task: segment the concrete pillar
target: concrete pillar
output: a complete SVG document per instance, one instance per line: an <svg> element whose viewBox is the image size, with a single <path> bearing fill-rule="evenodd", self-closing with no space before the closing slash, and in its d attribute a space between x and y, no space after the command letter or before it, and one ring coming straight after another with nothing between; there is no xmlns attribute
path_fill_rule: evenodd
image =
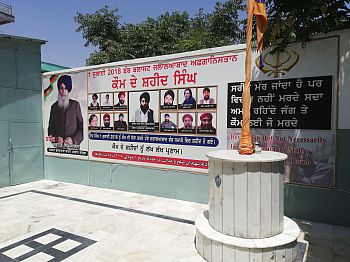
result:
<svg viewBox="0 0 350 262"><path fill-rule="evenodd" d="M284 208L283 180L284 170L284 161L288 156L281 153L264 151L258 154L248 155L240 155L237 151L229 150L208 152L209 164L209 212L199 215L196 221L196 246L199 253L208 261L296 261L296 241L300 231L298 227L292 220L283 216Z"/></svg>

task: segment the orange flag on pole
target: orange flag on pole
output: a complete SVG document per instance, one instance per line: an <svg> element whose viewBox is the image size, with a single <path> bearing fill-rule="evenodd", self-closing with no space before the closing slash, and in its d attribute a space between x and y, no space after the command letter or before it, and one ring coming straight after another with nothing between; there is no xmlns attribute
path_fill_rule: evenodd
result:
<svg viewBox="0 0 350 262"><path fill-rule="evenodd" d="M256 16L257 32L258 50L260 54L260 69L264 66L262 57L263 41L263 35L266 31L268 22L266 13L266 9L265 0L256 0L254 1L253 10L253 14Z"/></svg>
<svg viewBox="0 0 350 262"><path fill-rule="evenodd" d="M239 147L239 154L249 155L254 153L254 146L252 142L250 131L250 114L251 98L250 93L251 71L251 47L252 29L252 25L253 15L256 15L257 29L258 49L260 53L260 67L263 67L263 62L261 53L263 46L263 34L267 28L267 18L266 13L265 0L247 0L247 5L246 9L247 13L247 23L246 46L245 76L245 84L242 96L242 108L243 112L242 121L242 129L240 142Z"/></svg>

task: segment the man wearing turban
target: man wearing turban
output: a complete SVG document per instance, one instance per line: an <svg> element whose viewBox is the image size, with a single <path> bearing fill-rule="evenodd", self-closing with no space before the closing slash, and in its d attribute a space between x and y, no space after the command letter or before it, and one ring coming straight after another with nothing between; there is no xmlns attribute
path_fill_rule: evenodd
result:
<svg viewBox="0 0 350 262"><path fill-rule="evenodd" d="M82 142L83 138L83 119L79 102L69 98L69 94L72 89L72 80L71 76L67 75L61 75L57 81L58 93L58 99L51 107L48 130L48 134L51 138L51 142L71 145L72 144L78 145Z"/></svg>
<svg viewBox="0 0 350 262"><path fill-rule="evenodd" d="M194 129L193 122L193 118L191 114L184 114L182 118L183 124L183 128L182 126L181 130L190 130Z"/></svg>
<svg viewBox="0 0 350 262"><path fill-rule="evenodd" d="M201 133L208 133L212 134L216 132L216 129L213 127L212 122L213 117L212 114L207 112L208 113L205 113L201 114L200 119L201 123L199 127L198 125L198 132Z"/></svg>
<svg viewBox="0 0 350 262"><path fill-rule="evenodd" d="M106 128L110 128L110 114L106 113L103 115L103 117L104 127Z"/></svg>
<svg viewBox="0 0 350 262"><path fill-rule="evenodd" d="M136 109L134 113L134 115L132 119L132 123L133 122L152 123L154 123L154 114L153 110L149 108L150 96L151 95L147 92L143 92L140 96L140 108Z"/></svg>
<svg viewBox="0 0 350 262"><path fill-rule="evenodd" d="M125 92L123 91L121 92L119 92L118 95L118 103L114 105L115 108L120 109L124 109L126 108L125 99Z"/></svg>
<svg viewBox="0 0 350 262"><path fill-rule="evenodd" d="M175 95L173 91L171 90L167 90L164 94L164 106L169 106L173 105Z"/></svg>

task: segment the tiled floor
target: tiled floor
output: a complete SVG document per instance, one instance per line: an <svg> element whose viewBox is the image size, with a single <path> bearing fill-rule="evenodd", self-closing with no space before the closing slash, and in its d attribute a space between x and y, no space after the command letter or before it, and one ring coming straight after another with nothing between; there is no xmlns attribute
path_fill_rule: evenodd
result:
<svg viewBox="0 0 350 262"><path fill-rule="evenodd" d="M20 261L52 261L59 262L77 253L95 243L96 241L66 232L53 228L40 233L4 247L0 249L0 261L4 260L13 262Z"/></svg>
<svg viewBox="0 0 350 262"><path fill-rule="evenodd" d="M205 261L197 254L194 244L195 230L194 221L198 214L204 210L208 209L207 205L113 190L97 188L51 181L40 181L22 185L0 189L0 254L0 261L16 261L20 257L22 261L61 261L64 253L70 254L64 261L195 261ZM301 238L305 238L310 244L308 248L308 261L332 261L337 262L350 261L350 228L340 227L315 223L307 221L296 220L303 231ZM28 243L28 239L34 243L26 245L18 245L18 243ZM37 248L42 247L50 246L46 251ZM28 258L28 253L34 255ZM4 260L9 257L13 260ZM47 234L37 235L44 232ZM61 236L65 237L63 242Z"/></svg>

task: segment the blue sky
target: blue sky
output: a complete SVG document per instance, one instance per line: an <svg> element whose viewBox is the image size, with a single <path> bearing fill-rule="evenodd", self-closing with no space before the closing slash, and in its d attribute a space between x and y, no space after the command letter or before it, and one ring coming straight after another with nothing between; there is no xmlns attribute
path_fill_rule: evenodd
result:
<svg viewBox="0 0 350 262"><path fill-rule="evenodd" d="M192 17L202 7L207 12L212 12L217 1L224 2L226 0L118 0L54 0L0 0L0 2L11 5L15 18L15 22L10 24L0 26L0 33L40 39L48 41L42 48L42 61L61 65L69 67L77 67L85 65L85 59L96 49L93 47L84 47L84 41L81 34L74 31L79 26L74 21L74 17L77 12L84 13L93 13L106 5L112 8L119 8L118 14L122 16L121 23L138 23L144 21L147 17L151 17L155 18L165 12L182 11L187 11Z"/></svg>

